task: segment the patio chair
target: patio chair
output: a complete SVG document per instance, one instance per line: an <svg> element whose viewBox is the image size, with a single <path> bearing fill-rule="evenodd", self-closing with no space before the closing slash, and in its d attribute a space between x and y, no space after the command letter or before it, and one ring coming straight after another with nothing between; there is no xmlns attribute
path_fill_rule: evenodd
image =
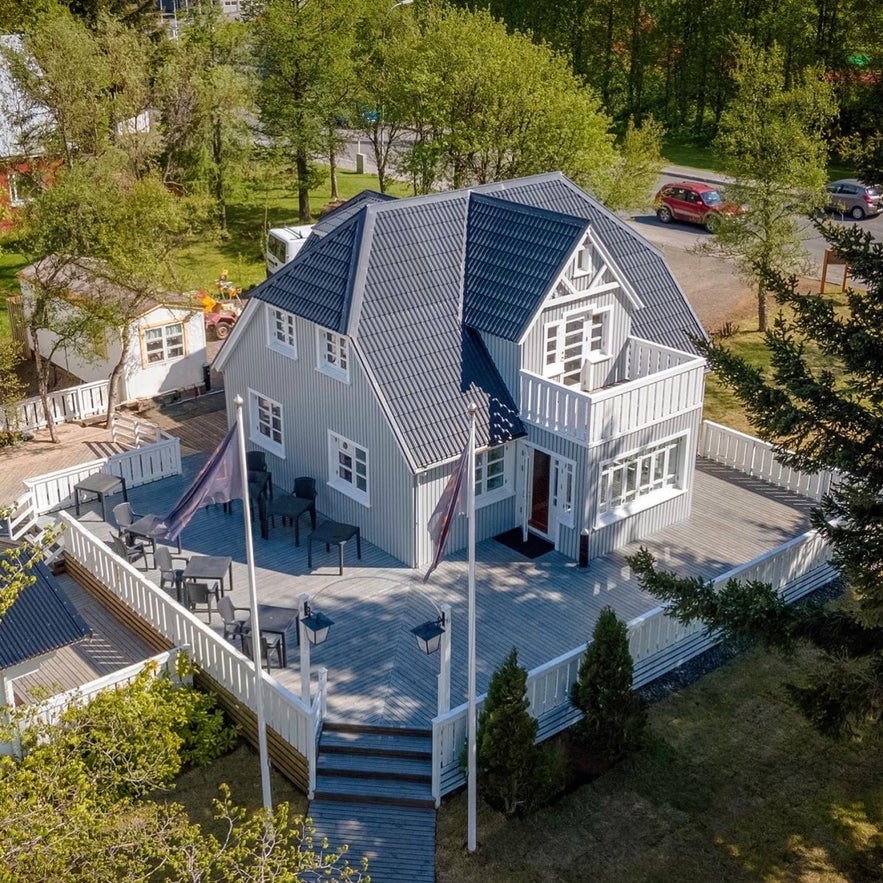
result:
<svg viewBox="0 0 883 883"><path fill-rule="evenodd" d="M163 545L157 545L154 552L155 563L160 575L160 588L165 588L166 582L170 582L178 590L183 577L183 572L189 562L189 558L182 555L172 555L168 547ZM183 562L183 567L176 567L174 562Z"/></svg>
<svg viewBox="0 0 883 883"><path fill-rule="evenodd" d="M212 619L212 597L217 604L219 597L219 584L217 581L209 583L191 581L186 584L186 589L190 611L199 612L198 607L203 607L207 615L207 620L210 625Z"/></svg>
<svg viewBox="0 0 883 883"><path fill-rule="evenodd" d="M267 467L266 454L262 451L251 450L246 452L246 467L247 471L267 471Z"/></svg>
<svg viewBox="0 0 883 883"><path fill-rule="evenodd" d="M278 635L261 633L260 639L261 645L261 655L266 665L268 673L271 671L270 658L270 654L275 653L279 669L283 667L282 662L282 636ZM245 631L241 633L242 647L242 651L244 655L251 659L253 655L250 632Z"/></svg>
<svg viewBox="0 0 883 883"><path fill-rule="evenodd" d="M229 597L221 597L217 603L217 608L223 622L224 632L224 639L233 641L237 636L241 639L244 627L250 622L250 609L235 606Z"/></svg>
<svg viewBox="0 0 883 883"><path fill-rule="evenodd" d="M120 536L124 536L126 527L143 516L134 512L129 502L123 502L114 506L112 510L114 520L116 524Z"/></svg>
<svg viewBox="0 0 883 883"><path fill-rule="evenodd" d="M295 479L293 495L300 498L305 498L315 500L317 496L316 481L313 477L302 476Z"/></svg>
<svg viewBox="0 0 883 883"><path fill-rule="evenodd" d="M112 534L111 538L114 551L122 559L132 563L144 557L146 567L147 561L145 544L141 542L135 542L128 544L122 535L116 535Z"/></svg>

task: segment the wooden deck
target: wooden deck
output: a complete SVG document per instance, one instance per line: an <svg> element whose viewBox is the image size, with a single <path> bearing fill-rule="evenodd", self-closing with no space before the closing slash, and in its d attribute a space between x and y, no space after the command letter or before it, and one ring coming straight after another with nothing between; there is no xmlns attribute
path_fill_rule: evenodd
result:
<svg viewBox="0 0 883 883"><path fill-rule="evenodd" d="M33 674L14 680L14 691L17 704L25 704L81 686L91 681L152 656L153 652L71 578L62 574L57 579L73 604L92 629L92 637L77 644L60 649Z"/></svg>
<svg viewBox="0 0 883 883"><path fill-rule="evenodd" d="M299 656L293 620L300 593L309 593L312 606L335 620L328 643L312 650L313 673L321 665L328 669L328 709L330 719L361 723L426 726L435 713L439 657L421 654L409 629L436 615L433 603L449 602L453 609L451 706L466 700L466 565L463 551L450 556L424 586L421 573L408 568L364 540L362 560L357 562L354 541L345 546L345 575L338 576L336 550L314 549L314 568L308 572L304 529L301 547L294 547L291 529L277 526L264 541L254 527L256 578L260 603L291 610L292 624L287 633L288 666L272 673L286 687L300 694ZM638 587L623 559L641 543L596 561L585 571L554 551L532 562L491 539L478 545L477 558L478 691L484 691L493 670L513 645L518 648L520 662L530 669L588 640L598 612L608 604L626 621L658 605ZM697 473L692 519L658 533L644 543L663 564L684 573L715 577L808 530L810 502L710 463L702 463ZM202 510L183 533L184 554L233 555L235 605L248 606L243 520L238 504L232 517L219 506ZM195 475L203 457L184 458L184 475L134 489L129 496L137 512L166 513ZM95 503L84 508L81 521L104 540L111 534ZM221 630L217 613L212 625Z"/></svg>

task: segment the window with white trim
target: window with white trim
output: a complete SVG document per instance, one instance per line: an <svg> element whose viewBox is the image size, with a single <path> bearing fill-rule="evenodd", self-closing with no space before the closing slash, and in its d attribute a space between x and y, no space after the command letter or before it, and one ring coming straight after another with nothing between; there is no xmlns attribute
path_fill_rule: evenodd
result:
<svg viewBox="0 0 883 883"><path fill-rule="evenodd" d="M573 276L581 276L589 274L594 271L594 257L592 245L587 238L576 252L573 268Z"/></svg>
<svg viewBox="0 0 883 883"><path fill-rule="evenodd" d="M348 341L345 335L341 335L333 331L317 327L317 370L344 382L349 382L349 362Z"/></svg>
<svg viewBox="0 0 883 883"><path fill-rule="evenodd" d="M143 331L144 350L145 360L148 365L172 360L184 356L185 352L183 323L178 322L167 325L148 328Z"/></svg>
<svg viewBox="0 0 883 883"><path fill-rule="evenodd" d="M16 171L12 171L8 173L7 183L8 181L9 203L12 207L20 207L35 198L39 194L39 189L34 179L31 174Z"/></svg>
<svg viewBox="0 0 883 883"><path fill-rule="evenodd" d="M267 305L268 345L271 349L291 358L297 358L296 333L296 317L289 312Z"/></svg>
<svg viewBox="0 0 883 883"><path fill-rule="evenodd" d="M580 385L583 365L587 361L598 361L610 357L609 330L611 310L605 310L575 313L545 324L544 329L544 376L557 378L566 385L575 386Z"/></svg>
<svg viewBox="0 0 883 883"><path fill-rule="evenodd" d="M285 458L282 405L259 392L249 390L250 439L257 444L280 457Z"/></svg>
<svg viewBox="0 0 883 883"><path fill-rule="evenodd" d="M329 485L364 505L369 505L369 487L368 454L367 450L348 439L329 430Z"/></svg>
<svg viewBox="0 0 883 883"><path fill-rule="evenodd" d="M628 515L630 509L642 508L641 503L651 504L654 497L682 486L682 475L683 449L686 436L682 435L609 462L601 467L598 516L619 514Z"/></svg>
<svg viewBox="0 0 883 883"><path fill-rule="evenodd" d="M475 459L475 495L477 508L489 504L510 495L513 491L512 486L512 477L513 449L511 445L501 445L484 451L476 452Z"/></svg>
<svg viewBox="0 0 883 883"><path fill-rule="evenodd" d="M556 516L559 523L565 526L574 527L574 486L575 464L569 460L553 457L551 465L552 469L550 488L553 506L556 511Z"/></svg>

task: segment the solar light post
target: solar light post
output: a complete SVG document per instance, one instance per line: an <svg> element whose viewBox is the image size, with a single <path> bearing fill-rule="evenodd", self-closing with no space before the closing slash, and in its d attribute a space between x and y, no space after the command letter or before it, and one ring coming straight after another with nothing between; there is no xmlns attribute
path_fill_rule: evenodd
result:
<svg viewBox="0 0 883 883"><path fill-rule="evenodd" d="M319 612L311 609L307 592L299 595L300 604L298 628L299 634L302 700L309 709L311 703L310 686L311 675L310 662L310 646L324 643L327 639L330 628L334 623L330 618Z"/></svg>
<svg viewBox="0 0 883 883"><path fill-rule="evenodd" d="M425 622L411 630L417 639L420 650L429 655L441 650L440 663L440 671L438 677L438 696L437 713L440 715L448 711L450 706L451 646L451 608L449 604L444 604L436 608L439 613L438 619Z"/></svg>

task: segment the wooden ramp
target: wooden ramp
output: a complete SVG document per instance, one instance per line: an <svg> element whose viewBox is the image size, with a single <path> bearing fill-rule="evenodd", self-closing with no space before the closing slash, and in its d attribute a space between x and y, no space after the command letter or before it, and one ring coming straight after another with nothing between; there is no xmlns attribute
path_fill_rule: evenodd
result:
<svg viewBox="0 0 883 883"><path fill-rule="evenodd" d="M357 865L363 856L368 859L368 872L373 883L433 883L435 876L434 860L436 815L431 790L431 762L432 738L430 730L387 727L374 727L327 723L322 731L317 768L316 792L308 810L319 839L326 836L332 849L348 843L350 864Z"/></svg>

